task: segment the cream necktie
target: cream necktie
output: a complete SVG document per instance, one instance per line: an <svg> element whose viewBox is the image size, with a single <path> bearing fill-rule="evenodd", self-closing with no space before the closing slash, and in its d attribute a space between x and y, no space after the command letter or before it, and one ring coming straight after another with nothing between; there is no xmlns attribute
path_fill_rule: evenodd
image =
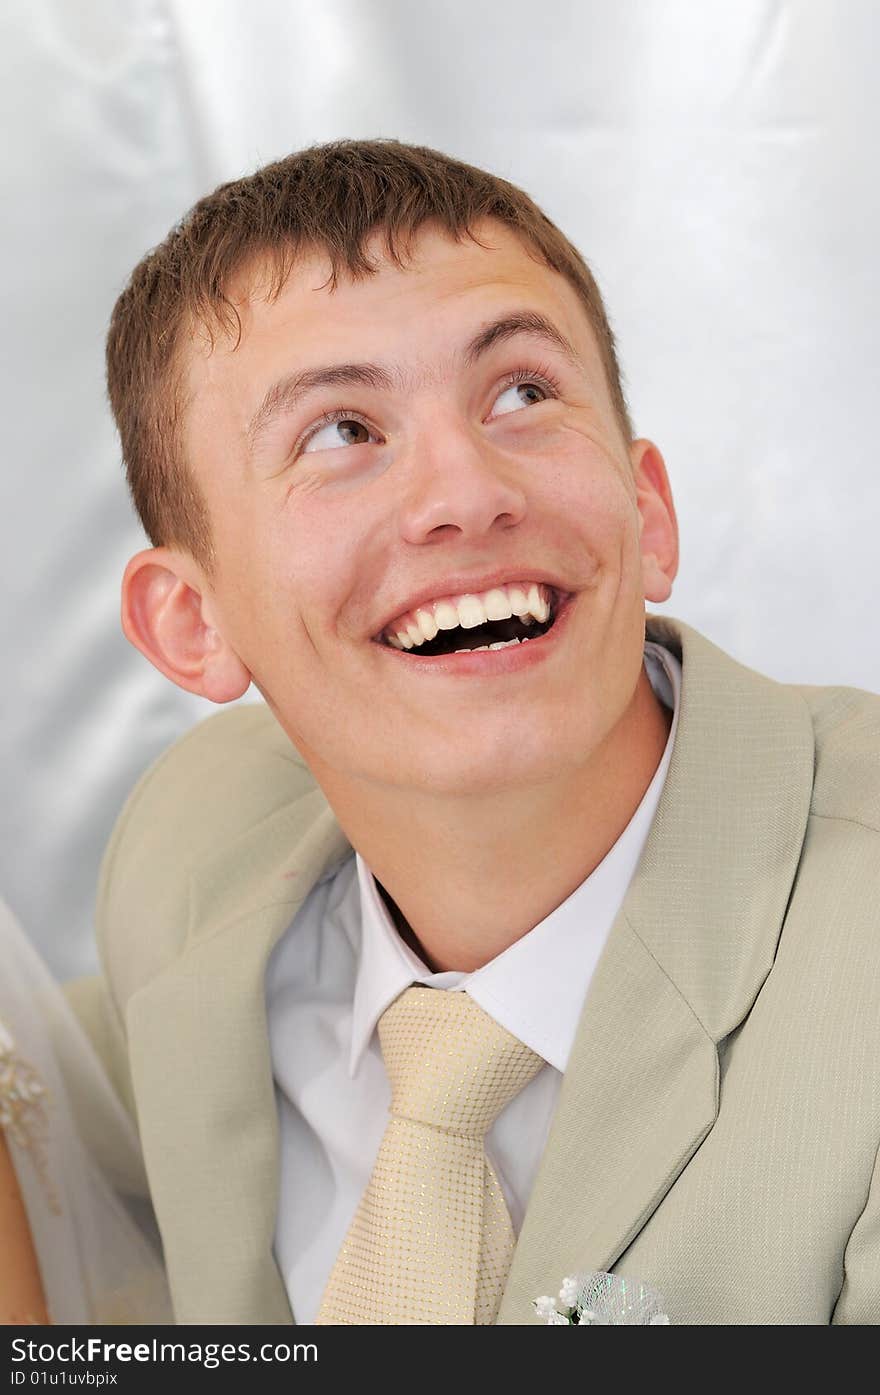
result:
<svg viewBox="0 0 880 1395"><path fill-rule="evenodd" d="M484 1152L484 1136L502 1109L535 1075L545 1061L492 1019L466 992L412 986L383 1013L378 1029L386 1069L392 1086L391 1116L368 1184L329 1279L316 1321L320 1324L489 1324L495 1321L515 1243L510 1217L495 1173Z"/></svg>

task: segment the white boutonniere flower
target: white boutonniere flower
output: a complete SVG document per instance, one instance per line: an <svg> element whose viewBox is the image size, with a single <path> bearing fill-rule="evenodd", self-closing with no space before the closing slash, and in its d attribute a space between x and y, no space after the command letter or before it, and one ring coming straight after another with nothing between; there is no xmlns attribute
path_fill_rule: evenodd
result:
<svg viewBox="0 0 880 1395"><path fill-rule="evenodd" d="M563 1279L557 1298L542 1296L534 1301L535 1312L549 1325L670 1325L663 1298L657 1291L639 1281L602 1271L569 1275Z"/></svg>

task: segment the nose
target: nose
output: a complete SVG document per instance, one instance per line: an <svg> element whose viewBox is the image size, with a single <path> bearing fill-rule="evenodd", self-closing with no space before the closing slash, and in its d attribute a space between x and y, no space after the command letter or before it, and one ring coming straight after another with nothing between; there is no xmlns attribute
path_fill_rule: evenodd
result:
<svg viewBox="0 0 880 1395"><path fill-rule="evenodd" d="M495 528L504 529L518 525L526 514L526 498L522 487L513 478L510 464L487 441L481 440L466 425L435 419L414 437L405 460L401 462L406 483L400 510L401 533L407 541L420 544L454 538L478 539Z"/></svg>

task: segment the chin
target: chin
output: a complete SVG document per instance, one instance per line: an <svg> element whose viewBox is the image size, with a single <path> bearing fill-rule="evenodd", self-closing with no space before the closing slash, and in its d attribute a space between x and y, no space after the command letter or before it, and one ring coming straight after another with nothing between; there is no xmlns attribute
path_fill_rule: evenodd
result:
<svg viewBox="0 0 880 1395"><path fill-rule="evenodd" d="M569 776L584 757L584 749L572 750L570 741L566 741L563 748L557 740L535 733L532 739L513 743L508 739L495 750L483 748L477 755L467 755L459 748L423 764L417 774L413 773L405 782L414 788L445 796L487 796L550 782Z"/></svg>

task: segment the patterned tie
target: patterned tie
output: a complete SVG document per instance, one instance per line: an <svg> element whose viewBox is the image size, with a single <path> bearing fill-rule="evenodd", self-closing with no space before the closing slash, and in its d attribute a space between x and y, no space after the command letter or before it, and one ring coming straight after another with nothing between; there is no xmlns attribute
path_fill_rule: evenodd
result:
<svg viewBox="0 0 880 1395"><path fill-rule="evenodd" d="M377 1029L392 1090L391 1114L370 1179L327 1284L316 1321L320 1324L490 1324L495 1321L515 1244L511 1221L496 1175L484 1152L484 1137L501 1110L535 1075L545 1061L487 1015L466 992L415 987L407 989L384 1013Z"/></svg>

